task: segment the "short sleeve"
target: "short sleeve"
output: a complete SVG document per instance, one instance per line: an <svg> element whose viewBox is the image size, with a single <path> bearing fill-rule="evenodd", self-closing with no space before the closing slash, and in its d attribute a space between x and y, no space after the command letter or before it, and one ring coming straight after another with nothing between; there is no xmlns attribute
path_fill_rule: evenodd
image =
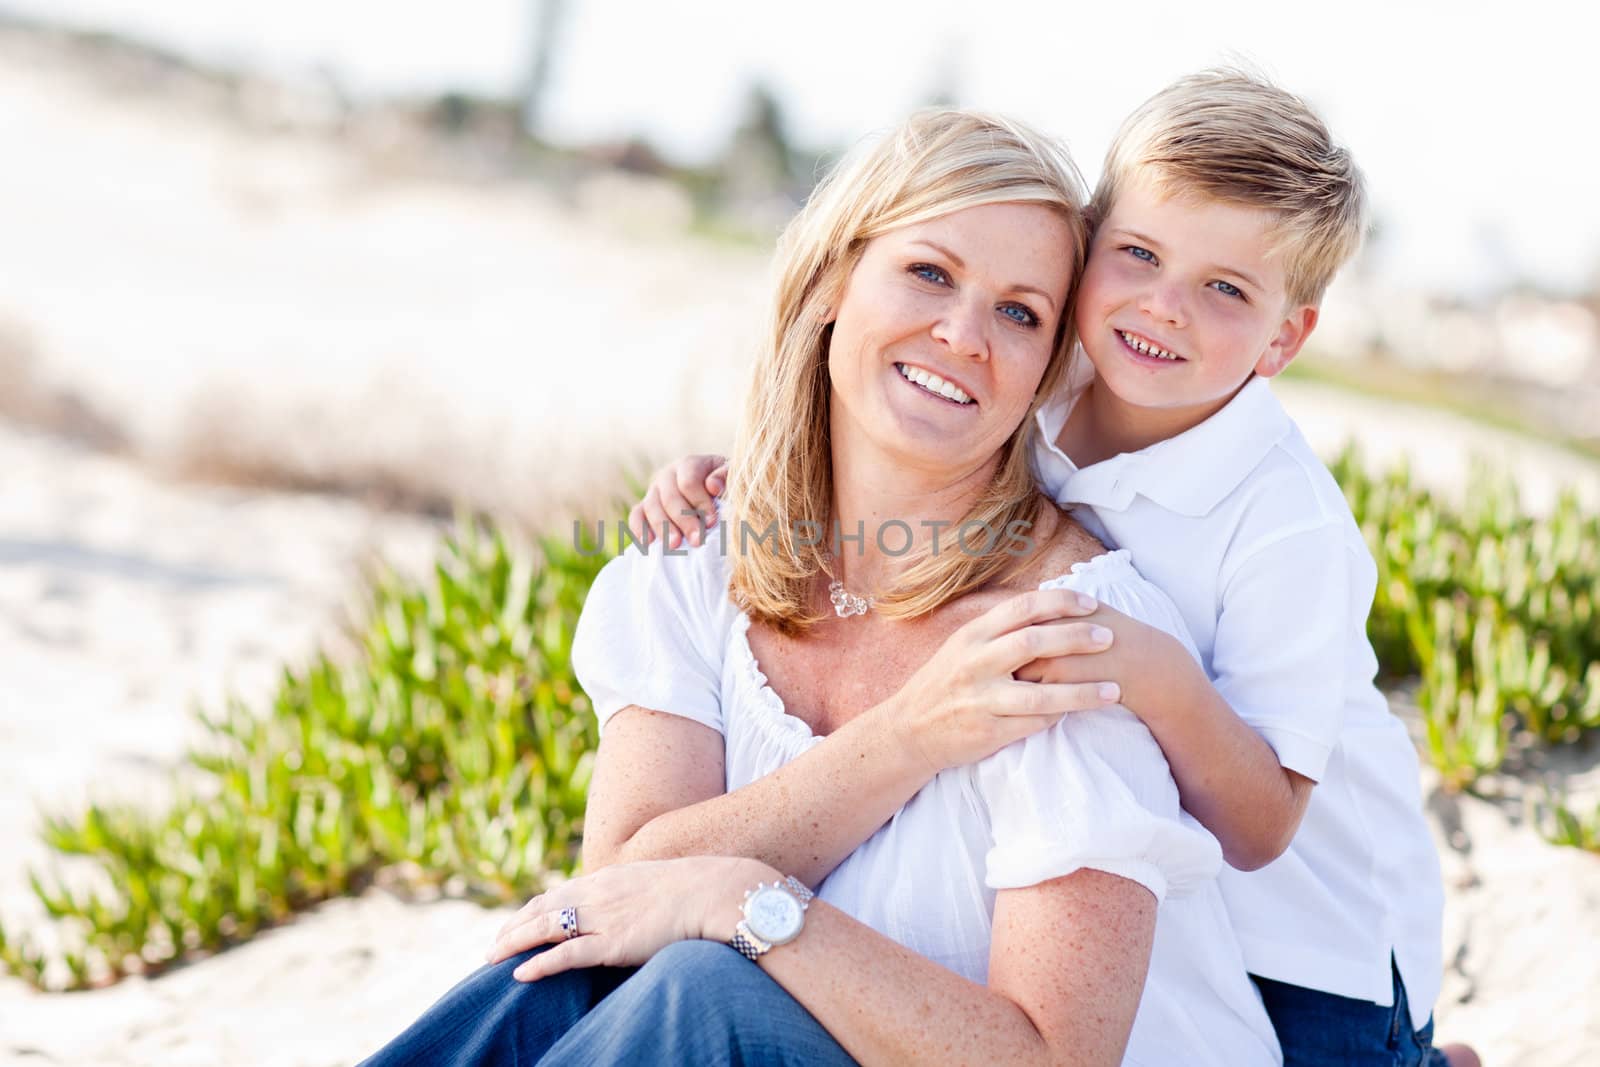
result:
<svg viewBox="0 0 1600 1067"><path fill-rule="evenodd" d="M1352 640L1365 640L1364 623L1370 603L1357 606L1346 535L1338 523L1326 523L1292 533L1248 553L1224 579L1210 667L1215 687L1240 717L1265 738L1284 767L1318 781L1341 731L1346 700L1348 659Z"/></svg>
<svg viewBox="0 0 1600 1067"><path fill-rule="evenodd" d="M722 732L721 683L724 649L735 612L728 598L726 564L718 525L700 546L668 552L659 538L645 552L633 546L601 569L586 598L573 641L572 662L577 679L592 703L602 730L609 718L624 707L634 705L687 718Z"/></svg>
<svg viewBox="0 0 1600 1067"><path fill-rule="evenodd" d="M974 766L974 785L989 813L993 843L986 860L986 882L994 890L1032 885L1088 867L1137 881L1160 900L1185 894L1215 877L1223 860L1216 839L1180 808L1177 788L1162 751L1147 727L1126 709L1118 706L1065 716L1056 725L1004 749ZM1120 550L1074 569L1074 575L1043 584L1086 591L1117 610L1172 633L1193 649L1171 600L1133 570Z"/></svg>
<svg viewBox="0 0 1600 1067"><path fill-rule="evenodd" d="M1065 716L1056 726L1010 746L975 766L976 785L990 815L993 843L986 859L986 884L993 889L1022 888L1088 868L1138 881L1160 901L1169 895L1180 896L1216 876L1223 858L1214 837L1180 811L1176 787L1161 751L1146 727L1126 709L1115 707Z"/></svg>

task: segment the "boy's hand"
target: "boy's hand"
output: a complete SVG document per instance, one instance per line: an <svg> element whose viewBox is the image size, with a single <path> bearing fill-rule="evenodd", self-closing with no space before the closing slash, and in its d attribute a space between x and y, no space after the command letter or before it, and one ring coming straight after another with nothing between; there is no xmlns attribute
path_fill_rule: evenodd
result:
<svg viewBox="0 0 1600 1067"><path fill-rule="evenodd" d="M716 520L713 498L722 494L726 484L727 462L725 457L710 454L688 456L657 471L652 477L645 496L629 513L629 527L636 541L649 545L655 537L665 532L669 549L676 549L686 540L697 546L700 542L703 529L713 526Z"/></svg>
<svg viewBox="0 0 1600 1067"><path fill-rule="evenodd" d="M1112 640L1103 646L1070 654L1033 660L1014 673L1018 680L1062 684L1082 684L1088 682L1115 682L1121 689L1121 703L1138 713L1143 703L1139 694L1164 685L1180 671L1192 671L1198 666L1180 642L1163 631L1102 605L1081 621L1097 624L1112 631Z"/></svg>

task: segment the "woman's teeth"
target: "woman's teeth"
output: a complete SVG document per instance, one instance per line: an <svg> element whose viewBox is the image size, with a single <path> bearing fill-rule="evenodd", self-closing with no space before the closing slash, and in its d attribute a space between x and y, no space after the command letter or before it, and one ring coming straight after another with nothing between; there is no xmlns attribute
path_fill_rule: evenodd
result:
<svg viewBox="0 0 1600 1067"><path fill-rule="evenodd" d="M903 377L927 391L962 405L973 403L973 399L954 384L926 371L901 364L896 364L896 368Z"/></svg>
<svg viewBox="0 0 1600 1067"><path fill-rule="evenodd" d="M1123 340L1131 347L1143 354L1170 361L1179 361L1181 357L1148 343L1128 332L1118 331Z"/></svg>

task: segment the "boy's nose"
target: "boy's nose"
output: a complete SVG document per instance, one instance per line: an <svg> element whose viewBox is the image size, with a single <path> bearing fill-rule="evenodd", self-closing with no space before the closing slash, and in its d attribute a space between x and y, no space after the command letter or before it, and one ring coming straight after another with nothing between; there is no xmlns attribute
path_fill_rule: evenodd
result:
<svg viewBox="0 0 1600 1067"><path fill-rule="evenodd" d="M1158 284L1147 289L1142 296L1140 303L1140 309L1156 320L1177 327L1185 325L1186 315L1183 305L1183 298L1176 285Z"/></svg>

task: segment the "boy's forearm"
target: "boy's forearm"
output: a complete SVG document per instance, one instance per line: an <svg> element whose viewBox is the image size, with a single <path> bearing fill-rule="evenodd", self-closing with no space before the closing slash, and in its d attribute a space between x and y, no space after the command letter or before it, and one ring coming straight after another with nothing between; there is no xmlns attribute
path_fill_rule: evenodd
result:
<svg viewBox="0 0 1600 1067"><path fill-rule="evenodd" d="M1289 845L1304 813L1312 781L1282 767L1268 743L1236 714L1183 647L1163 634L1165 647L1157 647L1146 669L1128 671L1131 676L1123 683L1124 703L1146 723L1162 748L1178 786L1183 806L1216 836L1231 867L1252 871L1276 859Z"/></svg>

